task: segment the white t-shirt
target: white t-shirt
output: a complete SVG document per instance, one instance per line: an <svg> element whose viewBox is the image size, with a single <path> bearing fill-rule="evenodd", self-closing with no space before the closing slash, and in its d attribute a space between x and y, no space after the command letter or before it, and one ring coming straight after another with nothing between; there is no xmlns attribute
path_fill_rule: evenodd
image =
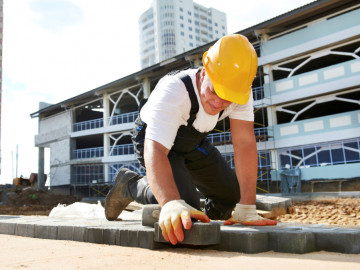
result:
<svg viewBox="0 0 360 270"><path fill-rule="evenodd" d="M178 130L181 125L187 125L187 121L190 116L191 102L186 88L184 84L178 76L168 76L164 77L160 80L146 103L141 110L140 117L147 125L145 138L153 140L161 144L170 150L172 147ZM199 110L192 126L201 133L208 132L214 129L218 121L223 119L228 116L233 119L249 121L254 121L253 102L253 98L251 94L248 102L244 105L233 103L225 109L220 119L218 115L210 115L206 113L200 101L198 89L196 83L196 73L199 69L191 69L182 71L189 75L192 81L199 105Z"/></svg>

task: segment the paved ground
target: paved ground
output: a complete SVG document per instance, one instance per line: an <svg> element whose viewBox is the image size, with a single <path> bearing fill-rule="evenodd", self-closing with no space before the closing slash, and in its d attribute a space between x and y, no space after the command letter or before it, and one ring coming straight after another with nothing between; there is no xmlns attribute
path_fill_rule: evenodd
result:
<svg viewBox="0 0 360 270"><path fill-rule="evenodd" d="M210 228L212 232L203 236L195 243L204 244L202 248L224 251L233 251L247 253L256 253L270 251L300 254L322 250L334 252L356 254L360 254L360 228L354 228L334 226L297 224L290 224L282 223L272 227L247 227L239 225L225 226L218 222L212 222ZM137 247L149 249L160 249L169 248L169 244L164 243L158 228L145 227L141 225L141 209L133 212L125 212L121 214L122 221L108 221L104 219L66 218L54 218L43 216L0 216L0 234L5 234L46 239L68 240L104 244L116 245L128 247ZM187 233L184 242L188 244L181 247L195 246L193 237L199 237L198 234ZM196 224L194 228L200 228L204 224ZM218 233L214 229L218 228Z"/></svg>

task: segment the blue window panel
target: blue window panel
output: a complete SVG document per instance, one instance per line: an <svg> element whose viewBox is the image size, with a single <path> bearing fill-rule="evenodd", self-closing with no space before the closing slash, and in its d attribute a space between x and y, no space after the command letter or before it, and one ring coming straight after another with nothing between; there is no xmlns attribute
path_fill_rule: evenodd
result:
<svg viewBox="0 0 360 270"><path fill-rule="evenodd" d="M327 165L331 164L331 160L330 153L329 149L325 149L321 150L318 154L318 159L319 165Z"/></svg>
<svg viewBox="0 0 360 270"><path fill-rule="evenodd" d="M304 164L304 165L309 166L317 166L318 162L317 161L316 149L315 147L311 147L309 148L305 148L303 149L304 153L304 159L305 157Z"/></svg>
<svg viewBox="0 0 360 270"><path fill-rule="evenodd" d="M347 163L356 162L360 161L359 146L358 142L347 142L349 143L344 143L344 145L345 159Z"/></svg>

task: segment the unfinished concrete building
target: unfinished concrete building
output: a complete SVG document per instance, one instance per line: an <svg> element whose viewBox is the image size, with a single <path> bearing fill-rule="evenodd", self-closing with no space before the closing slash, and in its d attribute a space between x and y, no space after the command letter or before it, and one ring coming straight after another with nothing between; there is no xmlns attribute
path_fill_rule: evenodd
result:
<svg viewBox="0 0 360 270"><path fill-rule="evenodd" d="M291 192L295 187L297 192L324 190L331 191L359 189L360 165L360 7L359 1L339 0L319 0L254 26L237 32L248 37L256 49L259 57L258 73L253 85L255 117L255 129L259 158L258 189L262 192ZM144 174L136 160L130 138L139 102L143 97L148 97L160 78L170 71L201 65L202 54L214 43L210 43L149 67L130 75L59 103L42 108L30 116L39 118L39 132L34 139L39 151L39 178L43 173L43 148L50 148L50 188L88 196L104 196L111 185L115 172L123 166ZM233 152L228 119L220 122L209 138L219 149L228 162L233 166ZM283 185L284 175L298 179L285 189Z"/></svg>

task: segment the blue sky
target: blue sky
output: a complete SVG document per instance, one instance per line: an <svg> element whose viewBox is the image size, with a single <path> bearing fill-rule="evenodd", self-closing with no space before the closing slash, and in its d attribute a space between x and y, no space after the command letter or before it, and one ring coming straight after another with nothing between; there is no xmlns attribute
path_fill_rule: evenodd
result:
<svg viewBox="0 0 360 270"><path fill-rule="evenodd" d="M31 119L30 114L37 111L39 102L56 103L123 77L140 70L138 36L138 17L151 6L151 0L139 0L129 1L107 0L4 0L2 104L1 127L1 150L2 158L0 184L11 183L15 173L15 164L16 144L19 150L18 165L18 175L29 176L31 172L37 172L38 163L37 159L38 151L34 144L34 137L37 132L37 119ZM250 1L228 0L200 0L194 1L204 6L217 8L227 14L228 33L236 32L274 17L311 2L307 0L264 0ZM50 166L47 161L45 169L47 174ZM46 151L47 160L50 154Z"/></svg>

